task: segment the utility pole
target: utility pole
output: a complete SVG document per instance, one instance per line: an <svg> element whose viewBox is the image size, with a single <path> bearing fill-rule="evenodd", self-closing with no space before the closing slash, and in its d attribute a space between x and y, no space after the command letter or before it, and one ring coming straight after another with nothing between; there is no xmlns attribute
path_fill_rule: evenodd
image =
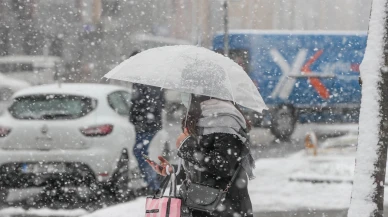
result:
<svg viewBox="0 0 388 217"><path fill-rule="evenodd" d="M348 214L348 217L384 217L384 189L386 169L388 138L388 36L388 0L373 0L369 25L368 38L365 56L360 68L361 70L362 95L359 128L359 133L355 171L351 202Z"/></svg>
<svg viewBox="0 0 388 217"><path fill-rule="evenodd" d="M198 5L197 4L197 0L192 0L191 3L191 16L192 14L191 21L191 26L192 24L191 31L191 35L192 41L193 43L197 43L198 39L197 38L198 26L199 24L197 19L198 15L197 13L198 9L197 10Z"/></svg>
<svg viewBox="0 0 388 217"><path fill-rule="evenodd" d="M372 198L373 202L377 204L378 211L375 210L374 217L383 217L384 201L384 187L386 171L387 154L388 138L388 86L385 84L388 84L388 35L387 37L388 29L388 18L387 13L388 1L386 1L385 6L385 18L384 22L385 26L385 34L383 38L384 42L383 56L384 60L384 64L380 69L380 73L381 77L378 83L378 89L380 94L379 107L379 116L381 117L379 129L379 137L378 148L377 153L378 157L372 176L377 184L374 194Z"/></svg>
<svg viewBox="0 0 388 217"><path fill-rule="evenodd" d="M228 1L226 0L224 0L223 9L224 7L224 54L225 56L229 56L229 38L228 21Z"/></svg>

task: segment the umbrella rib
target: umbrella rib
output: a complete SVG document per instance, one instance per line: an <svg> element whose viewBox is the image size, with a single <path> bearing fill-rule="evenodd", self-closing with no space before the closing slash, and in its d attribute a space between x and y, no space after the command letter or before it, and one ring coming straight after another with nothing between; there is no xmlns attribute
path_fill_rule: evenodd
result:
<svg viewBox="0 0 388 217"><path fill-rule="evenodd" d="M253 92L256 91L258 91L257 87L252 83L251 85L250 85ZM258 99L255 99L257 98L253 96L253 98L256 102L259 106L261 103Z"/></svg>
<svg viewBox="0 0 388 217"><path fill-rule="evenodd" d="M161 89L165 89L165 85L168 75L168 73L166 73L166 76L165 74L163 84L161 88Z"/></svg>
<svg viewBox="0 0 388 217"><path fill-rule="evenodd" d="M165 89L165 84L167 79L167 75L165 76L163 77L165 77L163 83L162 88L161 86L161 90L164 89Z"/></svg>
<svg viewBox="0 0 388 217"><path fill-rule="evenodd" d="M234 102L234 105L236 103L235 100L232 86L229 75L230 74L226 71L225 75L226 74L227 75L230 88L233 102Z"/></svg>

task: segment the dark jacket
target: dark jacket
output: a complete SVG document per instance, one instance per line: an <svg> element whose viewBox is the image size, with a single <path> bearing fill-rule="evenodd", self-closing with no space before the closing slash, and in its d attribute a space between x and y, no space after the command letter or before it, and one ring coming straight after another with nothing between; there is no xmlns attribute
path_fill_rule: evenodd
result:
<svg viewBox="0 0 388 217"><path fill-rule="evenodd" d="M140 84L133 84L133 90L131 100L131 108L129 118L134 125L137 133L148 132L156 132L162 128L162 110L164 106L165 101L164 96L164 92L158 87L149 86Z"/></svg>
<svg viewBox="0 0 388 217"><path fill-rule="evenodd" d="M190 168L185 167L186 173L188 173L191 181L218 188L225 189L228 183L231 179L235 171L238 167L239 158L243 149L243 142L235 135L220 133L219 133L202 136L198 140L193 137L190 137L184 141L178 151L178 156L182 158L185 162L190 162L191 164ZM211 215L207 213L193 211L193 217L216 216L229 217L238 216L233 214L236 213L241 214L241 216L253 216L252 211L252 206L247 187L248 179L245 171L241 169L238 177L229 190L227 194L224 204L226 208L223 212L218 212Z"/></svg>

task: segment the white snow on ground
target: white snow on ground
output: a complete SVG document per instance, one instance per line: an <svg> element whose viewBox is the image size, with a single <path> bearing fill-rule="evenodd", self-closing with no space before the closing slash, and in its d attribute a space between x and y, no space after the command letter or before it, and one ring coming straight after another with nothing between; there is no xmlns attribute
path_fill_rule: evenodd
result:
<svg viewBox="0 0 388 217"><path fill-rule="evenodd" d="M53 210L44 208L42 209L35 209L25 210L21 208L8 208L0 210L0 216L2 217L17 216L30 216L28 215L35 216L80 216L84 215L88 213L87 211L83 209L69 210Z"/></svg>
<svg viewBox="0 0 388 217"><path fill-rule="evenodd" d="M289 177L293 180L301 180L299 181L308 180L328 181L333 182L346 182L350 183L353 181L354 167L354 157L345 156L344 158L318 158L311 157L301 169L293 174Z"/></svg>
<svg viewBox="0 0 388 217"><path fill-rule="evenodd" d="M256 162L255 174L257 178L249 182L249 191L253 207L255 212L272 211L284 211L306 209L324 210L331 209L344 209L349 208L351 195L352 186L350 182L353 178L355 153L354 148L347 149L330 149L320 150L317 156L306 155L306 151L301 151L287 158L281 158L263 159ZM145 198L139 198L137 200L105 209L85 216L86 217L102 217L108 214L112 217L123 217L129 214L134 217L144 216ZM341 181L345 181L341 183L326 183L314 184L310 182L306 182L290 181L290 178L300 178L320 180ZM386 191L386 197L388 197L388 191Z"/></svg>
<svg viewBox="0 0 388 217"><path fill-rule="evenodd" d="M377 160L377 156L379 124L380 120L379 116L379 93L377 88L380 74L380 69L383 64L383 60L384 38L386 34L385 30L386 8L387 0L374 0L372 6L367 45L364 58L360 67L361 75L363 81L361 105L359 125L359 137L357 157L357 164L354 179L354 184L352 192L352 204L349 210L348 217L361 217L370 216L374 210L377 210L376 204L372 203L371 196L376 185L371 175L374 169L374 164Z"/></svg>
<svg viewBox="0 0 388 217"><path fill-rule="evenodd" d="M130 202L117 205L109 207L109 208L99 210L95 212L84 216L85 217L130 217L144 217L145 215L145 197L140 197L142 198L138 198L135 200Z"/></svg>
<svg viewBox="0 0 388 217"><path fill-rule="evenodd" d="M351 184L318 184L295 182L290 182L289 177L292 173L297 172L307 164L308 160L300 158L300 155L286 159L267 159L259 160L256 164L257 167L255 173L257 178L249 183L249 190L253 206L254 212L267 211L279 211L305 209L339 209L349 207L351 187ZM83 217L123 217L127 216L136 217L143 217L145 210L145 198L139 198L137 200L104 209L85 216Z"/></svg>
<svg viewBox="0 0 388 217"><path fill-rule="evenodd" d="M348 207L350 199L351 184L344 183L342 184L315 184L304 182L290 182L289 179L293 174L298 173L305 168L309 166L309 160L299 154L289 158L283 159L267 159L261 160L256 163L256 169L255 174L257 179L248 184L254 211L279 211L305 209L338 209Z"/></svg>
<svg viewBox="0 0 388 217"><path fill-rule="evenodd" d="M256 162L256 167L255 171L256 179L249 182L249 190L254 210L254 212L267 211L280 211L304 209L341 209L349 207L351 190L352 186L350 183L330 184L314 184L306 182L293 182L288 179L294 175L303 173L306 176L314 177L315 173L308 172L315 167L317 172L324 177L337 174L344 179L350 180L353 174L349 171L354 165L354 157L348 156L342 161L343 156L339 154L339 157L329 156L318 157L306 156L304 150L298 153L287 158L283 158L263 159ZM110 217L122 217L130 215L134 217L144 216L145 208L145 198L139 198L139 199L120 205L101 210L84 217L105 217L108 213ZM313 161L317 162L315 166L310 164ZM338 162L342 162L342 166L337 166ZM330 169L330 162L332 162L332 166ZM320 161L324 164L319 164Z"/></svg>

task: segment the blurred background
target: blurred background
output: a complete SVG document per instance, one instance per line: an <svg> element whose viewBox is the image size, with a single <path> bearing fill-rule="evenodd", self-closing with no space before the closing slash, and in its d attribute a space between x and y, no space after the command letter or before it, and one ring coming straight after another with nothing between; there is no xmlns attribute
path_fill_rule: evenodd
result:
<svg viewBox="0 0 388 217"><path fill-rule="evenodd" d="M260 114L242 108L254 127L250 134L254 155L257 160L255 173L258 177L249 187L256 216L345 216L350 201L358 128L358 119L361 95L359 80L359 69L365 48L371 4L372 0L339 0L333 1L311 0L57 0L0 0L0 147L4 147L2 137L11 136L21 124L8 129L9 119L2 118L11 104L15 93L31 94L29 89L44 84L61 84L72 83L115 84L127 89L130 97L131 83L103 80L103 75L136 52L167 45L197 45L222 53L229 49L229 56L243 67L260 91L271 110ZM13 189L8 196L8 204L0 204L0 216L81 216L97 209L116 204L108 198L100 199L99 203L77 200L79 207L66 205L75 201L65 199L60 195L58 201L47 203L47 198L36 198L37 202L30 201L39 191ZM150 155L154 160L159 153L169 153L173 161L176 136L181 132L180 123L185 112L178 93L165 91L165 107L163 115L163 129L157 136L150 149ZM131 189L134 193L123 206L94 215L98 217L114 214L130 216L130 212L144 206L142 201L136 200L136 189ZM129 98L110 106L129 124L127 111ZM136 166L136 161L132 161L130 185L142 186ZM45 129L41 123L32 126L44 134ZM27 134L19 134L26 141L30 140ZM58 211L68 207L82 209ZM41 209L46 206L57 211ZM224 43L227 34L230 43ZM6 158L13 158L5 153Z"/></svg>
<svg viewBox="0 0 388 217"><path fill-rule="evenodd" d="M79 82L85 81L98 82L104 73L130 55L133 51L165 44L193 44L211 48L213 37L218 31L223 31L224 19L224 12L223 1L193 0L168 0L164 1L150 0L143 1L133 0L7 0L0 0L0 56L17 55L24 55L33 56L37 55L54 56L60 58L66 71L67 80ZM324 1L286 0L230 0L228 9L229 29L249 29L311 30L352 30L367 31L368 21L371 0L341 0L331 3Z"/></svg>

